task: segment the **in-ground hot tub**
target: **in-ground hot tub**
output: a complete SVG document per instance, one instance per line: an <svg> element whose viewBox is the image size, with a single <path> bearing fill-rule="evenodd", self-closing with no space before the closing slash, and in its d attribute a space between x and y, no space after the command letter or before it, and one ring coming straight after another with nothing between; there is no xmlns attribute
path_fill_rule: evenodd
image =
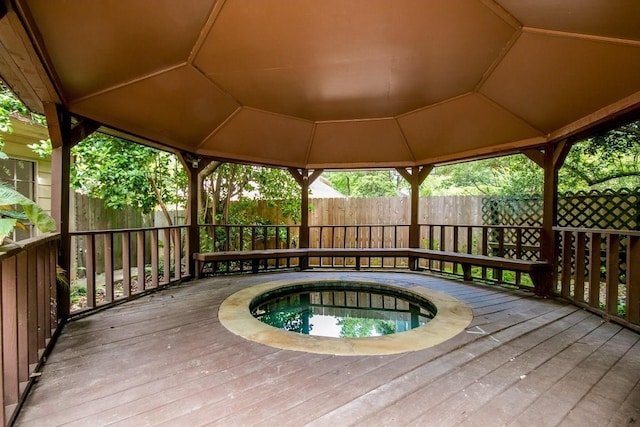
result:
<svg viewBox="0 0 640 427"><path fill-rule="evenodd" d="M420 286L404 287L393 286L380 281L344 280L311 280L307 278L290 281L275 281L244 289L228 297L222 304L219 311L220 322L230 331L249 340L279 348L316 353L343 355L371 355L392 354L423 349L443 342L464 330L472 320L472 312L466 305L449 295Z"/></svg>

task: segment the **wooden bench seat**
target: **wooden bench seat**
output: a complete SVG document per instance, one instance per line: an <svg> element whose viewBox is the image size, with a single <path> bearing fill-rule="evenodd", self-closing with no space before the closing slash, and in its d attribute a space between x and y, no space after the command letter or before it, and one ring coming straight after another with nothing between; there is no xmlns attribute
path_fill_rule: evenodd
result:
<svg viewBox="0 0 640 427"><path fill-rule="evenodd" d="M458 264L462 266L464 280L471 281L472 279L471 268L474 266L521 272L529 274L537 293L543 292L542 286L544 286L545 275L549 266L548 262L540 261L536 261L498 257L494 256L469 254L454 252L425 249L410 249L410 268L414 270L418 269L417 259L425 259L443 262L449 262Z"/></svg>
<svg viewBox="0 0 640 427"><path fill-rule="evenodd" d="M252 272L258 272L260 261L272 259L276 259L306 258L307 254L307 249L269 249L267 250L231 251L227 251L200 253L195 253L193 257L195 261L195 265L196 279L200 278L205 264L209 263L213 263L213 271L215 272L217 268L217 263L231 261L252 261Z"/></svg>
<svg viewBox="0 0 640 427"><path fill-rule="evenodd" d="M464 280L472 280L471 268L475 266L525 273L529 274L534 285L536 293L541 294L545 292L544 286L545 276L549 266L547 262L505 258L485 255L479 255L427 249L403 248L310 248L306 249L279 249L198 253L194 254L196 273L196 278L201 277L205 263L213 263L215 272L217 263L231 261L252 261L252 272L258 272L260 261L271 259L298 258L300 268L304 270L309 267L308 258L313 257L321 257L354 258L356 262L355 267L358 271L361 266L361 258L384 257L408 258L410 270L419 270L419 259L454 263L462 266Z"/></svg>

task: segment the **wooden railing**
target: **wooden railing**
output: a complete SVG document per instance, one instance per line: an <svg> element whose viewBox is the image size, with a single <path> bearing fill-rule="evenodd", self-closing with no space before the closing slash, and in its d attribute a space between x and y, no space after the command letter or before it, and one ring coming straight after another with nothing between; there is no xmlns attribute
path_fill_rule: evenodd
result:
<svg viewBox="0 0 640 427"><path fill-rule="evenodd" d="M557 280L554 280L555 292L562 297L612 320L640 331L640 231L630 231L564 228L554 228L559 243Z"/></svg>
<svg viewBox="0 0 640 427"><path fill-rule="evenodd" d="M310 226L310 246L320 248L395 248L408 247L409 231L409 225L319 225L315 226Z"/></svg>
<svg viewBox="0 0 640 427"><path fill-rule="evenodd" d="M204 224L200 226L200 251L204 252L225 251L259 250L272 249L282 249L297 248L299 243L299 225L222 225Z"/></svg>
<svg viewBox="0 0 640 427"><path fill-rule="evenodd" d="M315 225L309 227L309 240L311 248L403 248L408 247L409 237L409 225L402 225L362 224L358 225ZM355 260L348 258L344 259L331 257L323 258L309 257L309 263L310 267L351 267L355 264ZM362 259L362 267L391 268L408 268L408 259L398 259L394 258L382 259Z"/></svg>
<svg viewBox="0 0 640 427"><path fill-rule="evenodd" d="M530 260L539 260L540 227L514 226L487 226L465 225L420 224L420 248ZM298 248L300 226L275 225L201 225L201 252ZM409 246L409 225L358 224L360 225L313 225L309 227L309 240L311 248L405 248ZM531 287L533 283L528 276L519 272L505 274L502 270L478 267L472 271L472 278L483 281L512 284L516 286ZM362 267L391 268L408 268L408 259L390 258L363 259ZM436 272L464 276L460 266L442 262L421 260L420 268ZM310 267L354 267L354 260L332 257L320 258L309 257Z"/></svg>
<svg viewBox="0 0 640 427"><path fill-rule="evenodd" d="M10 424L19 406L38 374L42 359L46 357L62 325L62 315L57 308L65 302L59 301L56 277L57 255L59 234L50 234L45 236L21 241L20 246L0 253L1 277L1 340L2 357L0 382L3 393L3 410L0 415L2 425ZM60 291L61 296L67 294Z"/></svg>
<svg viewBox="0 0 640 427"><path fill-rule="evenodd" d="M71 284L71 313L76 314L127 299L182 279L190 275L188 257L189 252L187 234L188 226L173 226L169 227L72 232L72 255L77 256L78 269Z"/></svg>
<svg viewBox="0 0 640 427"><path fill-rule="evenodd" d="M489 225L458 225L436 224L420 224L420 244L422 248L456 252L480 255L487 255L514 259L539 260L541 227ZM509 284L520 287L530 287L534 284L527 276L517 272L506 274L500 270L480 267L472 269L472 278L476 280ZM452 274L459 276L464 275L459 266L448 263L421 260L420 267L430 271Z"/></svg>

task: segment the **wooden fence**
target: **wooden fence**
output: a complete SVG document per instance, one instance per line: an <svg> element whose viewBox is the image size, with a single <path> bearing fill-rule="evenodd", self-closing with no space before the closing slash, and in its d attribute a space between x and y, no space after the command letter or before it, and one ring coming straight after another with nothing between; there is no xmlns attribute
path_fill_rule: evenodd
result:
<svg viewBox="0 0 640 427"><path fill-rule="evenodd" d="M389 197L387 198L344 198L310 199L309 225L331 225L382 224L387 225L410 224L410 197ZM427 224L476 225L482 225L482 196L436 196L420 198L418 222Z"/></svg>

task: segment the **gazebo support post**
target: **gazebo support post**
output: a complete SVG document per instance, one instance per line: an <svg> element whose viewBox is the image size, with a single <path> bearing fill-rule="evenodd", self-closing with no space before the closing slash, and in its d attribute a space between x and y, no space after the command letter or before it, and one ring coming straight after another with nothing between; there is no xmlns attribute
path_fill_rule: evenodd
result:
<svg viewBox="0 0 640 427"><path fill-rule="evenodd" d="M409 248L420 248L420 242L419 209L419 198L420 200L419 188L429 174L430 174L434 167L433 165L426 165L418 167L412 167L410 171L404 168L396 168L397 172L410 184L411 188L410 218L409 233ZM417 267L415 260L409 260L409 266L411 270L415 270Z"/></svg>
<svg viewBox="0 0 640 427"><path fill-rule="evenodd" d="M195 277L195 261L192 254L199 251L200 240L199 235L198 214L200 185L199 174L206 166L197 155L190 153L178 152L178 157L188 175L188 189L187 212L188 235L187 238L188 245L187 252L188 271L192 278Z"/></svg>
<svg viewBox="0 0 640 427"><path fill-rule="evenodd" d="M52 188L51 213L56 223L57 229L60 234L60 243L57 263L68 282L70 277L71 259L71 238L69 233L70 229L70 182L71 148L99 128L99 123L86 119L81 119L72 127L71 116L65 108L59 104L47 103L44 106L52 148ZM57 305L59 319L66 320L70 311L70 296L68 287L64 287L59 290Z"/></svg>
<svg viewBox="0 0 640 427"><path fill-rule="evenodd" d="M546 271L545 278L540 288L535 290L538 295L545 296L551 295L557 266L556 247L558 243L555 238L555 234L553 228L557 223L558 187L558 171L562 167L572 145L567 139L554 143L549 143L544 149L544 154L537 150L528 150L522 151L526 156L544 169L543 210L542 227L540 247L540 259L549 263L550 268Z"/></svg>
<svg viewBox="0 0 640 427"><path fill-rule="evenodd" d="M301 188L301 222L300 227L299 248L309 248L309 242L310 238L309 233L309 187L322 173L324 169L316 169L309 175L309 170L305 169L288 168L289 172L300 186ZM302 270L303 269L307 268L306 262L301 262L306 265L301 265Z"/></svg>

